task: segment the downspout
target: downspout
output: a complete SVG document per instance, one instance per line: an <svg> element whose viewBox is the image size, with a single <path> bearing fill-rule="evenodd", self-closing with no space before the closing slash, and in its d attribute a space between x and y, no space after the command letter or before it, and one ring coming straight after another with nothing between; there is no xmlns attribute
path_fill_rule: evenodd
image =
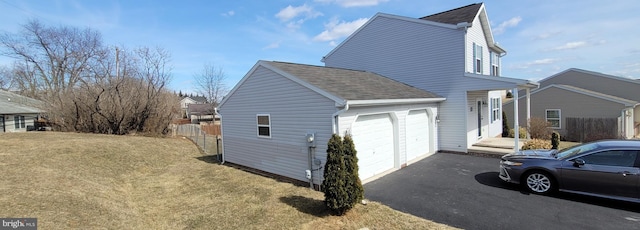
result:
<svg viewBox="0 0 640 230"><path fill-rule="evenodd" d="M345 103L343 109L340 110L333 114L332 117L333 134L339 134L338 119L339 115L345 112L349 109L349 104L347 103Z"/></svg>
<svg viewBox="0 0 640 230"><path fill-rule="evenodd" d="M220 166L221 165L225 164L224 151L223 145L224 146L222 137L218 143L219 143L222 145L222 149L220 146L216 146L216 148L221 150L221 152L219 153L221 156ZM215 115L218 115L220 118L220 127L221 137L223 136L222 134L224 133L222 124L223 118L224 117L220 114L219 113L217 108L214 108L214 117L213 119L215 124Z"/></svg>

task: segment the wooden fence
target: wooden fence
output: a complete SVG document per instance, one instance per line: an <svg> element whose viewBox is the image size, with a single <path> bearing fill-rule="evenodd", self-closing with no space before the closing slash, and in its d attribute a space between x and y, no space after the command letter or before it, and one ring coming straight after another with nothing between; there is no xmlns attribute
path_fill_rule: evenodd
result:
<svg viewBox="0 0 640 230"><path fill-rule="evenodd" d="M619 138L618 127L618 122L617 118L566 118L565 126L567 131L564 137L567 141L581 142L585 142L597 140L602 139L610 139Z"/></svg>
<svg viewBox="0 0 640 230"><path fill-rule="evenodd" d="M220 124L201 124L200 126L205 133L209 135L221 135L221 129Z"/></svg>

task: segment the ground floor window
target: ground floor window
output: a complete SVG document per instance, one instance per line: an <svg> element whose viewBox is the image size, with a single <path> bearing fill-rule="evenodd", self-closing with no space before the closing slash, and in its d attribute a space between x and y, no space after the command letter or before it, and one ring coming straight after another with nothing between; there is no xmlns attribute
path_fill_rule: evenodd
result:
<svg viewBox="0 0 640 230"><path fill-rule="evenodd" d="M546 112L546 120L549 124L551 128L557 128L557 129L561 128L561 113L560 109L547 109Z"/></svg>
<svg viewBox="0 0 640 230"><path fill-rule="evenodd" d="M270 128L270 115L268 114L258 114L257 117L257 128L258 136L261 137L271 137Z"/></svg>
<svg viewBox="0 0 640 230"><path fill-rule="evenodd" d="M499 98L491 98L491 122L493 122L497 121L501 119L501 99Z"/></svg>
<svg viewBox="0 0 640 230"><path fill-rule="evenodd" d="M25 121L25 117L23 116L15 115L14 118L15 129L24 128L26 127Z"/></svg>

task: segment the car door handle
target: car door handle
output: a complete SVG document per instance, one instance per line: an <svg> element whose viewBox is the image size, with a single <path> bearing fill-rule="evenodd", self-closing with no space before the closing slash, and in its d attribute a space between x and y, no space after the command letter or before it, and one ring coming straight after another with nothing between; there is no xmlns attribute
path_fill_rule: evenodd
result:
<svg viewBox="0 0 640 230"><path fill-rule="evenodd" d="M621 174L626 177L626 176L630 175L628 176L633 176L638 175L637 173L633 173L628 171L622 171L624 172L619 172L619 174Z"/></svg>

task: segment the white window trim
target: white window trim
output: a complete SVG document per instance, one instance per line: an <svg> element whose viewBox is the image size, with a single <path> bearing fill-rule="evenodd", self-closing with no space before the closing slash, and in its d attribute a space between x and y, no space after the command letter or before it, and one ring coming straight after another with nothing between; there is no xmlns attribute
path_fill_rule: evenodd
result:
<svg viewBox="0 0 640 230"><path fill-rule="evenodd" d="M270 138L272 137L272 133L271 124L270 114L257 114L256 117L256 133L259 138ZM259 124L258 120L260 116L267 116L269 121L268 120L268 125L263 125ZM268 136L260 135L259 130L260 127L265 127L269 128L269 134Z"/></svg>
<svg viewBox="0 0 640 230"><path fill-rule="evenodd" d="M500 76L500 57L497 53L493 52L490 53L491 61L491 67L490 74L493 76Z"/></svg>
<svg viewBox="0 0 640 230"><path fill-rule="evenodd" d="M562 120L561 109L546 109L545 112L545 121L548 122L549 122L548 113L548 111L558 111L558 119L557 117L558 123L558 127L550 126L550 128L555 129L561 129L562 125ZM557 118L551 118L555 120Z"/></svg>
<svg viewBox="0 0 640 230"><path fill-rule="evenodd" d="M501 98L490 98L491 108L491 123L493 123L502 119L501 110Z"/></svg>
<svg viewBox="0 0 640 230"><path fill-rule="evenodd" d="M483 47L479 45L474 42L473 45L473 69L474 67L473 73L480 74L484 73L483 72Z"/></svg>

